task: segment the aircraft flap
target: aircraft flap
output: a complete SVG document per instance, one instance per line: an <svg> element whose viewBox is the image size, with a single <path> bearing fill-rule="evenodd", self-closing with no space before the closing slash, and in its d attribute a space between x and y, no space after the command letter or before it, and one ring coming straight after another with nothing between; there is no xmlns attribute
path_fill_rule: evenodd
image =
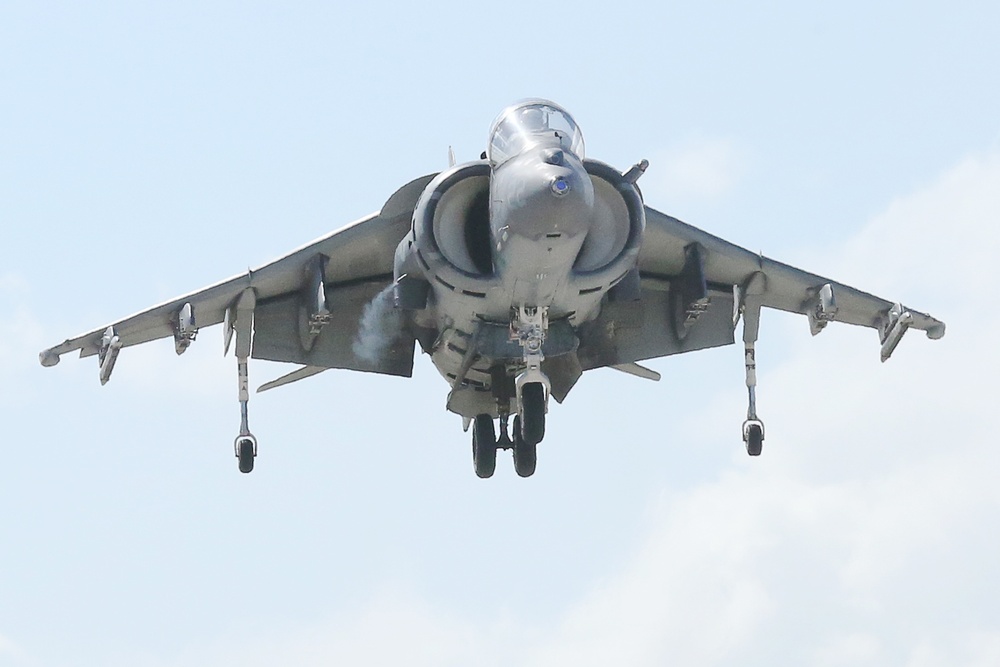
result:
<svg viewBox="0 0 1000 667"><path fill-rule="evenodd" d="M368 282L341 287L327 286L327 293L331 320L322 328L309 350L302 345L300 333L300 318L305 316L299 295L287 295L259 303L255 311L255 325L252 356L259 359L296 363L314 367L337 368L409 377L412 373L415 340L406 327L403 313L393 307L388 282Z"/></svg>
<svg viewBox="0 0 1000 667"><path fill-rule="evenodd" d="M679 330L675 323L669 291L643 287L640 302L606 302L598 318L581 326L579 330L580 340L578 356L584 370L606 366L619 365L659 357L735 343L733 318L733 295L728 291L708 289L709 299L707 309L685 330Z"/></svg>

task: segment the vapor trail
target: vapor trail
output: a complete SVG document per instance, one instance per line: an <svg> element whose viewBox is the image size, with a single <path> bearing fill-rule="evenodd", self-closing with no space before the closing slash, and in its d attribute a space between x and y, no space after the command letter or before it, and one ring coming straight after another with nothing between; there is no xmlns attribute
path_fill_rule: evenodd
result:
<svg viewBox="0 0 1000 667"><path fill-rule="evenodd" d="M377 295L364 307L360 320L357 335L352 346L354 354L359 358L372 363L377 363L396 340L401 330L403 322L400 311L395 308L393 300L393 285L389 285Z"/></svg>

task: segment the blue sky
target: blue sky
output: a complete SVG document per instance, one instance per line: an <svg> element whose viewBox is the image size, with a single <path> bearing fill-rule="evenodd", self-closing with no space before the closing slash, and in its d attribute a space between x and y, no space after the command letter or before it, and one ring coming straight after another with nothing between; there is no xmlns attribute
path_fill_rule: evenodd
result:
<svg viewBox="0 0 1000 667"><path fill-rule="evenodd" d="M820 8L792 2L573 4L372 3L345 9L326 3L100 3L36 3L0 7L0 410L7 433L0 448L0 666L276 664L576 665L992 665L1000 662L1000 548L994 417L998 368L990 290L998 281L1000 178L999 10L990 3L845 2ZM262 444L256 471L240 476L230 446L238 425L235 361L222 356L222 332L208 328L180 359L167 340L123 351L111 383L101 388L92 358L41 369L37 352L67 337L257 265L379 208L397 186L446 166L449 144L461 160L479 156L492 117L512 100L545 96L569 108L583 128L589 155L624 169L644 157L652 163L641 183L648 204L755 250L933 313L949 323L948 336L935 344L913 331L884 366L874 331L832 326L814 340L803 318L766 314L759 346L760 409L769 429L763 457L749 461L738 435L745 409L741 350L734 347L653 362L661 383L595 370L551 414L535 477L522 481L502 454L492 480L474 477L468 436L444 409L446 386L424 357L411 381L334 371L251 400L251 423ZM276 364L251 365L254 386L286 372Z"/></svg>

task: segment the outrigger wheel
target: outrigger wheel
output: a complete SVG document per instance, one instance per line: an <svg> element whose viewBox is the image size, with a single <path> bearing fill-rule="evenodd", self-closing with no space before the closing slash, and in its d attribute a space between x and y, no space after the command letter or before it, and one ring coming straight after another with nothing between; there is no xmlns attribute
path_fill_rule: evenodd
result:
<svg viewBox="0 0 1000 667"><path fill-rule="evenodd" d="M762 451L762 447L764 436L763 424L758 420L748 420L744 425L743 434L743 438L746 445L747 453L751 456L759 456Z"/></svg>
<svg viewBox="0 0 1000 667"><path fill-rule="evenodd" d="M249 434L239 436L236 440L235 444L236 454L239 464L239 469L241 473L249 473L253 470L254 464L254 459L256 455L257 443L255 437Z"/></svg>
<svg viewBox="0 0 1000 667"><path fill-rule="evenodd" d="M489 478L494 474L496 462L497 438L492 417L487 414L482 414L475 417L473 431L473 458L476 475L481 478Z"/></svg>

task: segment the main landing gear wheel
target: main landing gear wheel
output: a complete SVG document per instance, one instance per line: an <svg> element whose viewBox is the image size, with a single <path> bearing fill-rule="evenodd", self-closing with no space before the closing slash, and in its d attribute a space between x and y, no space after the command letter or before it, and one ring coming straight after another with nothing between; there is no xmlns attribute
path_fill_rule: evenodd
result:
<svg viewBox="0 0 1000 667"><path fill-rule="evenodd" d="M762 451L762 445L764 437L763 424L757 420L749 420L744 425L743 435L746 446L747 452L750 456L759 456Z"/></svg>
<svg viewBox="0 0 1000 667"><path fill-rule="evenodd" d="M529 443L522 435L522 424L519 416L515 416L513 423L513 458L516 473L522 477L528 477L534 474L536 468L537 458L536 443Z"/></svg>
<svg viewBox="0 0 1000 667"><path fill-rule="evenodd" d="M515 434L519 433L525 442L530 443L533 447L543 440L545 428L545 387L539 382L531 382L524 385L522 389L521 399L522 409L520 430L515 424Z"/></svg>
<svg viewBox="0 0 1000 667"><path fill-rule="evenodd" d="M484 414L476 417L474 421L473 432L473 456L476 475L481 478L489 478L494 474L496 463L497 439L492 416Z"/></svg>
<svg viewBox="0 0 1000 667"><path fill-rule="evenodd" d="M238 437L235 444L236 450L236 454L239 464L239 469L241 473L249 473L253 470L256 453L256 441L252 435Z"/></svg>

